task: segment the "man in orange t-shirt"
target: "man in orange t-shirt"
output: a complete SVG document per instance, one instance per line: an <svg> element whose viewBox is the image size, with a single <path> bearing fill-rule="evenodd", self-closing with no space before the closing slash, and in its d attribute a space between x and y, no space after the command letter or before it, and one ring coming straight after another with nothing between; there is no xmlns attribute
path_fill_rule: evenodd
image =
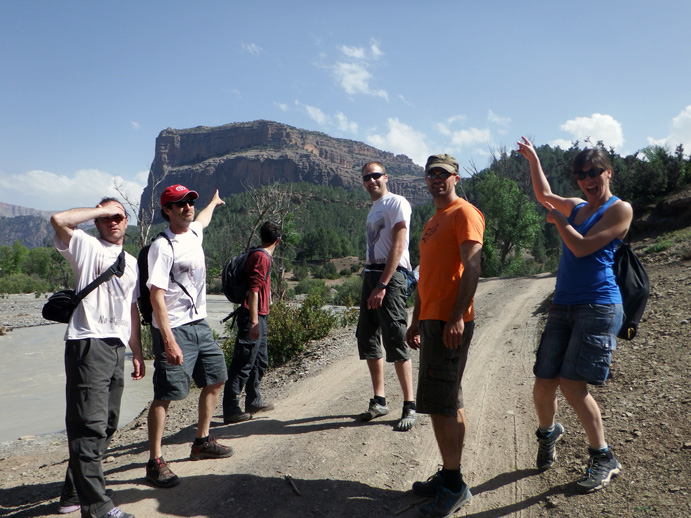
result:
<svg viewBox="0 0 691 518"><path fill-rule="evenodd" d="M435 498L419 508L423 516L448 516L471 499L470 489L463 481L460 466L466 423L461 386L461 381L474 328L473 298L481 272L481 255L484 227L484 218L478 209L457 195L455 187L460 178L458 162L449 154L429 156L425 170L427 187L433 199L437 212L425 225L420 243L420 275L412 321L405 338L412 349L420 349L420 360L417 399L417 412L430 414L435 434L442 457L443 467L426 481L413 483L413 490L420 495Z"/></svg>

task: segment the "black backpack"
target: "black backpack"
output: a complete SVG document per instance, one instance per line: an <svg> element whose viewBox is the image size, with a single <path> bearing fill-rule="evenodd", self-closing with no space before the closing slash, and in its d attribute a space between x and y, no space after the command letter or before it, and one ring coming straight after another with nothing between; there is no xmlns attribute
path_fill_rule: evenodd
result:
<svg viewBox="0 0 691 518"><path fill-rule="evenodd" d="M613 266L615 278L620 290L623 302L624 316L623 324L617 335L620 339L631 340L636 336L638 327L644 312L650 291L649 277L642 264L628 244L622 242L614 255L614 262Z"/></svg>
<svg viewBox="0 0 691 518"><path fill-rule="evenodd" d="M137 302L141 316L141 324L146 326L152 324L153 314L153 308L150 299L150 291L147 286L148 276L148 254L151 244L150 244L143 247L140 251L137 257L137 263L139 271L139 297ZM173 261L169 275L170 281L178 285L182 290L191 300L195 313L198 313L193 298L185 287L175 279L172 270L174 265ZM161 237L165 238L173 251L173 260L174 258L174 248L172 242L164 232L161 232L151 240L152 244L155 239ZM196 232L192 231L196 236Z"/></svg>
<svg viewBox="0 0 691 518"><path fill-rule="evenodd" d="M222 272L222 289L224 294L229 301L236 304L242 304L246 297L248 289L248 280L245 271L246 262L249 256L253 253L260 250L266 254L271 262L271 255L264 249L260 247L255 247L234 257L227 263ZM269 275L270 269L265 278Z"/></svg>

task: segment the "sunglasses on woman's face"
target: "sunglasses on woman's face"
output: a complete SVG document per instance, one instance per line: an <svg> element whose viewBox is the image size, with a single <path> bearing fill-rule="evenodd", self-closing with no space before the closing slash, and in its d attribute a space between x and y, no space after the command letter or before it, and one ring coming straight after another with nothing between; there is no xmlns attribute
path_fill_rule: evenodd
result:
<svg viewBox="0 0 691 518"><path fill-rule="evenodd" d="M591 178L595 178L601 175L606 169L594 167L587 171L579 171L574 173L578 180L584 180L587 176Z"/></svg>

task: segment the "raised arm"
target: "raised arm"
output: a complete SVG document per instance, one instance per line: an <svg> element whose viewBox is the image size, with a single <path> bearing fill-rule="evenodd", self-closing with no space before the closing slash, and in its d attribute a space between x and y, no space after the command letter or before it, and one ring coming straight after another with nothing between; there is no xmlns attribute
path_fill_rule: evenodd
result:
<svg viewBox="0 0 691 518"><path fill-rule="evenodd" d="M225 205L225 202L221 199L219 195L218 190L216 190L214 196L209 204L201 211L198 214L195 221L199 222L202 226L202 228L206 228L210 223L214 211L217 206Z"/></svg>
<svg viewBox="0 0 691 518"><path fill-rule="evenodd" d="M92 208L75 208L60 212L52 215L50 219L51 225L62 242L68 245L77 226L88 221L101 217L114 216L119 214L125 217L125 211L119 203L110 203L103 206L100 205Z"/></svg>
<svg viewBox="0 0 691 518"><path fill-rule="evenodd" d="M533 144L526 138L522 136L522 141L517 142L518 146L518 152L528 160L530 167L532 185L537 199L542 205L549 209L548 205L556 209L568 217L575 206L584 201L577 198L564 198L553 193L545 175Z"/></svg>

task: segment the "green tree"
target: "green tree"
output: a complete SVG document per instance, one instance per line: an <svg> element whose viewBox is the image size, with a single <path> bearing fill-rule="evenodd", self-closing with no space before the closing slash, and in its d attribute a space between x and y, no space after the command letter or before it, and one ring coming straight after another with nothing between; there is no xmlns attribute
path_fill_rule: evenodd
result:
<svg viewBox="0 0 691 518"><path fill-rule="evenodd" d="M508 178L498 176L492 172L483 176L476 186L480 197L477 204L485 216L485 240L495 248L498 261L497 271L500 276L506 264L512 253L516 254L523 249L531 249L534 243L540 227L540 220L534 203L522 192L514 181Z"/></svg>

